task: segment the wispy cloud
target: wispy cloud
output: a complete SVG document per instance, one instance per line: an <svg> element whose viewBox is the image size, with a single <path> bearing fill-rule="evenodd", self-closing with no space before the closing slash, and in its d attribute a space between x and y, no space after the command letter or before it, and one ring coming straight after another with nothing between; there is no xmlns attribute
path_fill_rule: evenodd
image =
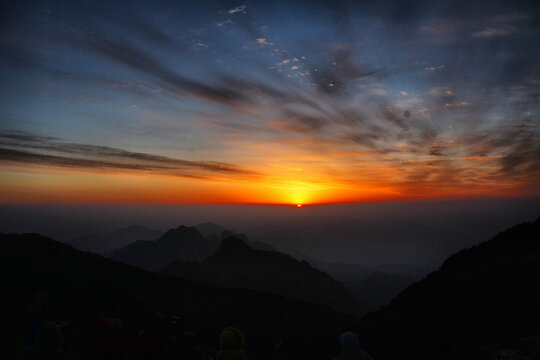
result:
<svg viewBox="0 0 540 360"><path fill-rule="evenodd" d="M487 27L479 31L473 33L472 36L474 38L486 38L503 37L511 35L517 32L517 30L515 27L508 25L502 25L499 27Z"/></svg>
<svg viewBox="0 0 540 360"><path fill-rule="evenodd" d="M14 163L25 163L83 169L99 169L111 171L129 170L142 173L168 175L191 178L210 179L218 175L223 176L240 176L248 178L261 175L255 172L247 170L231 164L219 162L182 160L148 153L134 152L112 147L66 142L54 137L40 136L29 133L17 131L0 131L0 161Z"/></svg>
<svg viewBox="0 0 540 360"><path fill-rule="evenodd" d="M247 7L246 5L241 5L239 6L238 6L229 10L228 9L228 14L232 14L231 15L238 13L244 13Z"/></svg>
<svg viewBox="0 0 540 360"><path fill-rule="evenodd" d="M256 40L258 44L265 45L273 45L273 43L269 42L268 42L266 38L257 38Z"/></svg>

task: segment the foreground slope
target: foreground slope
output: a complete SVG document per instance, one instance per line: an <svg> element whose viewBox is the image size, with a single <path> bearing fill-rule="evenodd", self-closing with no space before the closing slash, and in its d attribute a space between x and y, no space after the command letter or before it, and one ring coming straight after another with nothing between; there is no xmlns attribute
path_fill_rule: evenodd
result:
<svg viewBox="0 0 540 360"><path fill-rule="evenodd" d="M334 280L327 274L314 268L304 261L299 261L288 255L274 251L267 251L255 250L242 240L233 236L223 240L216 254L199 263L176 262L165 267L161 272L177 276L197 282L216 286L262 290L273 292L294 299L298 299L320 304L328 305L340 311L358 315L366 314L367 307L355 297L353 293L342 285Z"/></svg>
<svg viewBox="0 0 540 360"><path fill-rule="evenodd" d="M37 235L27 234L23 235L0 235L0 280L4 289L0 294L0 315L4 323L0 352L10 359L25 342L32 324L39 320L67 321L69 325L66 334L67 350L72 353L80 352L84 342L90 337L93 321L100 316L119 317L128 329L135 331L156 314L162 315L163 341L167 340L168 321L172 315L179 316L182 330L195 330L205 348L216 349L220 330L227 326L237 326L246 332L246 352L254 358L269 359L277 342L282 341L285 353L292 358L329 359L338 352L337 336L343 330L352 327L357 320L353 317L340 314L327 307L291 300L272 294L253 291L217 288L194 284L188 281L142 270L132 266L115 262L97 255L78 251L68 245Z"/></svg>
<svg viewBox="0 0 540 360"><path fill-rule="evenodd" d="M439 270L432 272L423 280L410 286L392 301L390 305L363 318L360 331L371 353L379 359L450 359L491 358L490 349L496 349L498 344L540 334L540 219L533 223L525 223L504 231L491 240L457 253L446 260Z"/></svg>

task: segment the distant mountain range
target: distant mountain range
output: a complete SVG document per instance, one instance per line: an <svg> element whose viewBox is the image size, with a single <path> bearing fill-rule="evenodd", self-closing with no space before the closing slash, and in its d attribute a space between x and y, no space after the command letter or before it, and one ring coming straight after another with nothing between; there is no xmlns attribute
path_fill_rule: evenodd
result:
<svg viewBox="0 0 540 360"><path fill-rule="evenodd" d="M212 223L204 223L193 227L181 226L163 233L140 226L132 226L103 234L92 233L80 236L71 241L71 245L78 249L98 253L109 257L114 260L140 267L147 270L159 271L164 267L175 261L200 262L212 255L216 252L221 241L224 237L233 236L239 237L254 250L277 252L275 247L260 241L249 242L245 235L234 233L219 225ZM428 273L426 269L418 267L403 265L391 265L372 267L356 264L349 264L329 263L311 257L289 248L285 248L282 253L290 254L298 260L306 260L317 269L323 270L342 283L373 309L388 302L409 284L421 274ZM199 281L210 283L215 282L200 277Z"/></svg>
<svg viewBox="0 0 540 360"><path fill-rule="evenodd" d="M430 267L406 264L384 264L367 266L363 264L330 262L319 259L286 246L275 247L258 240L251 242L247 241L247 237L242 237L253 250L276 251L289 255L298 260L304 260L317 269L325 272L348 288L360 299L373 309L388 303L409 285L423 278L431 271ZM233 233L222 227L211 222L195 226L205 237L212 234L221 236Z"/></svg>
<svg viewBox="0 0 540 360"><path fill-rule="evenodd" d="M243 240L235 237L230 237L222 240L217 253L198 263L191 263L179 261L166 266L162 271L163 273L178 276L199 283L223 287L252 289L273 292L294 299L306 300L312 303L328 305L340 311L360 316L367 312L368 307L356 298L352 292L325 273L314 268L308 263L304 261L299 261L288 255L274 251L255 250Z"/></svg>
<svg viewBox="0 0 540 360"><path fill-rule="evenodd" d="M430 272L430 268L404 264L383 264L375 266L368 266L361 264L356 264L319 262L319 266L325 271L348 288L366 303L375 309L388 303L409 285L423 278Z"/></svg>
<svg viewBox="0 0 540 360"><path fill-rule="evenodd" d="M33 323L38 320L65 320L70 324L69 335L74 349L90 336L92 321L101 316L118 317L135 329L159 314L165 328L169 317L177 314L184 330L195 330L204 346L215 348L219 331L226 326L237 326L246 332L247 352L255 358L272 358L276 344L281 342L287 358L329 359L339 351L336 337L342 330L353 329L359 333L362 346L377 360L480 359L537 359L540 355L540 220L518 225L477 246L460 251L448 258L440 268L419 281L410 285L387 305L361 319L335 311L331 307L288 298L303 298L329 305L351 313L361 313L365 310L344 287L308 264L276 251L255 250L242 238L230 237L221 242L216 253L197 263L175 262L164 269L164 274L149 272L86 252L77 251L70 246L38 235L0 235L0 279L4 290L0 295L0 314L7 330L0 345L0 352L10 359L24 342ZM180 227L170 231L154 242L165 249L177 246L179 251L191 241L205 243L215 232L205 238L196 228ZM380 281L376 275L365 277L366 283ZM176 274L204 284L199 284L166 274ZM199 252L190 250L191 258L202 257ZM282 292L286 297L269 292ZM246 290L237 287L265 290ZM321 299L313 298L318 293Z"/></svg>
<svg viewBox="0 0 540 360"><path fill-rule="evenodd" d="M497 349L510 349L505 355L514 357L496 357L502 359L536 359L540 354L540 219L532 223L520 224L501 233L494 238L471 248L460 251L448 258L438 270L431 273L424 279L408 287L387 306L363 319L360 332L371 353L378 359L475 359L490 358ZM522 348L528 343L529 350ZM518 350L509 351L516 346Z"/></svg>
<svg viewBox="0 0 540 360"><path fill-rule="evenodd" d="M409 277L379 272L372 272L367 276L357 280L344 281L340 280L342 284L352 291L357 297L373 308L376 309L388 303L409 285L415 282L413 279Z"/></svg>
<svg viewBox="0 0 540 360"><path fill-rule="evenodd" d="M136 225L101 234L99 233L90 233L78 236L70 240L69 244L77 249L97 253L104 255L108 255L115 249L121 248L130 244L138 240L154 240L158 238L163 234L161 231L148 229L142 226L137 226Z"/></svg>
<svg viewBox="0 0 540 360"><path fill-rule="evenodd" d="M359 301L353 293L326 274L312 267L306 261L298 261L288 255L277 252L274 248L261 242L249 243L245 236L236 235L215 224L207 223L194 227L181 226L168 231L155 241L140 240L114 251L109 258L113 260L137 266L147 270L158 271L162 269L164 273L181 277L197 282L215 286L250 289L273 292L294 299L306 300L314 303L327 305L341 311L357 315L364 315L369 307ZM217 236L230 236L222 240Z"/></svg>

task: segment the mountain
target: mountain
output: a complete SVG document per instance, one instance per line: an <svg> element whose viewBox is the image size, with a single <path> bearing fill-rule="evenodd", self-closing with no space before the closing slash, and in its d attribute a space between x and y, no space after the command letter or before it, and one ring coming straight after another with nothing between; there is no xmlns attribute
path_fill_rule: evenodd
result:
<svg viewBox="0 0 540 360"><path fill-rule="evenodd" d="M374 309L387 304L409 285L421 279L430 272L428 268L419 266L403 264L386 264L371 266L360 264L320 262L319 266L331 276L348 288L357 296L369 305Z"/></svg>
<svg viewBox="0 0 540 360"><path fill-rule="evenodd" d="M276 251L276 249L270 245L259 241L250 242L245 234L239 234L231 231L219 225L212 223L208 222L206 223L200 224L194 227L205 237L217 237L219 240L218 245L222 238L223 239L232 236L238 237L242 239L252 247L253 249L267 251Z"/></svg>
<svg viewBox="0 0 540 360"><path fill-rule="evenodd" d="M116 250L110 255L111 259L121 262L138 266L144 269L158 271L166 265L177 260L192 261L201 261L211 254L215 252L219 244L219 240L215 235L211 235L206 238L194 227L179 226L178 228L169 230L155 241L149 241L139 240L121 249Z"/></svg>
<svg viewBox="0 0 540 360"><path fill-rule="evenodd" d="M211 223L204 223L194 227L180 226L175 229L171 229L164 234L155 241L147 241L141 240L133 242L122 248L117 249L111 253L110 258L117 261L138 266L144 269L149 270L158 271L166 265L176 261L196 262L201 261L214 254L217 250L223 237L235 236L241 238L253 248L266 251L274 251L275 249L269 245L261 242L257 242L249 243L245 235L233 233L226 229L218 225Z"/></svg>
<svg viewBox="0 0 540 360"><path fill-rule="evenodd" d="M228 231L228 230L219 225L209 222L205 223L203 223L195 226L196 229L205 237L207 237L213 234L219 238L221 239L224 232Z"/></svg>
<svg viewBox="0 0 540 360"><path fill-rule="evenodd" d="M338 278L335 278L353 292L356 296L375 309L388 303L409 285L413 283L414 279L404 276L384 273L376 271L361 279L345 281Z"/></svg>
<svg viewBox="0 0 540 360"><path fill-rule="evenodd" d="M248 245L253 249L255 250L266 251L274 252L277 251L275 248L270 245L267 244L259 241L253 241L255 242L250 242Z"/></svg>
<svg viewBox="0 0 540 360"><path fill-rule="evenodd" d="M15 354L26 342L32 325L38 320L65 321L68 326L64 332L65 348L75 358L80 358L80 352L91 335L93 322L99 317L106 316L120 319L126 328L132 332L138 331L148 321L158 322L155 326L162 341L166 343L170 337L170 319L176 315L180 331L195 331L201 346L210 349L217 349L220 331L226 326L235 326L243 330L246 336L246 352L250 358L271 359L278 341L289 358L328 359L339 352L337 337L341 331L356 326L358 319L336 312L328 307L287 299L274 294L246 290L217 288L192 283L186 280L146 271L129 265L118 263L95 254L76 250L70 246L36 234L14 235L0 234L0 279L4 291L0 292L0 316L3 322L2 342L0 342L0 353L7 359L15 358Z"/></svg>
<svg viewBox="0 0 540 360"><path fill-rule="evenodd" d="M367 350L378 359L487 359L496 358L489 351L506 346L511 347L524 342L523 339L538 338L540 331L540 219L532 223L523 223L501 233L492 239L471 248L460 251L448 258L438 270L431 273L423 280L411 285L388 305L364 318L359 329ZM539 351L532 358L518 353L514 359L537 358Z"/></svg>
<svg viewBox="0 0 540 360"><path fill-rule="evenodd" d="M142 226L138 226L134 225L111 232L103 234L95 233L90 233L78 236L69 241L69 244L80 250L89 251L101 254L106 255L115 249L124 247L138 240L152 240L156 239L162 235L162 231L152 230L148 229Z"/></svg>
<svg viewBox="0 0 540 360"><path fill-rule="evenodd" d="M273 292L294 299L305 300L314 303L328 305L340 311L357 315L363 315L368 308L355 297L353 293L324 273L314 268L305 261L298 261L288 255L274 251L263 251L254 249L241 239L234 237L223 239L216 254L199 263L175 262L165 267L161 273L173 275L201 283L223 287L253 289Z"/></svg>

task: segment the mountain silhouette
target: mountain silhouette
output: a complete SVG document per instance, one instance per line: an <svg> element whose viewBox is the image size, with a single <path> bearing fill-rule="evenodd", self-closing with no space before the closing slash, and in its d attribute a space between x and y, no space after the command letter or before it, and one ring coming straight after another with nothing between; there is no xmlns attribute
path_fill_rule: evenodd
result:
<svg viewBox="0 0 540 360"><path fill-rule="evenodd" d="M163 330L162 341L167 341L169 318L174 315L179 319L180 331L194 331L197 335L201 346L211 349L218 349L217 340L222 329L231 325L239 327L246 335L246 353L252 358L271 358L277 344L281 343L281 349L291 358L330 358L338 352L337 336L345 329L354 327L358 320L352 316L341 314L327 307L289 299L273 294L249 290L217 288L192 283L186 280L146 271L136 267L116 262L91 253L79 251L68 245L36 234L12 235L0 234L0 279L5 291L0 292L0 313L4 326L0 348L3 358L15 358L16 353L25 343L32 325L39 320L65 321L68 325L65 338L66 348L76 359L84 347L84 342L92 335L92 325L96 319L105 316L118 318L133 331L141 328L149 318L161 317L159 328ZM180 229L180 232L190 233L191 229Z"/></svg>
<svg viewBox="0 0 540 360"><path fill-rule="evenodd" d="M222 238L223 232L224 234L228 230L221 226L210 222L206 222L195 226L196 229L205 237L207 237L213 234L219 238L220 239Z"/></svg>
<svg viewBox="0 0 540 360"><path fill-rule="evenodd" d="M269 251L273 252L277 251L275 248L270 245L260 241L253 241L255 242L250 242L249 245L252 249L256 250L265 251Z"/></svg>
<svg viewBox="0 0 540 360"><path fill-rule="evenodd" d="M495 349L501 344L511 344L527 337L540 335L540 219L532 223L523 223L501 233L492 239L471 248L460 251L448 258L438 270L431 273L423 280L411 285L389 304L378 311L365 317L361 322L360 333L369 345L367 350L379 359L455 359L490 358L489 349ZM537 339L536 346L540 345Z"/></svg>
<svg viewBox="0 0 540 360"><path fill-rule="evenodd" d="M218 252L199 263L190 263L183 261L175 262L165 267L161 272L191 280L195 282L224 287L252 289L273 292L294 299L298 299L330 306L340 311L357 315L363 315L367 310L367 306L357 299L353 293L342 285L334 280L327 274L314 268L308 263L304 261L299 261L288 255L274 251L255 250L242 239L235 237L230 237L221 241Z"/></svg>
<svg viewBox="0 0 540 360"><path fill-rule="evenodd" d="M211 223L204 223L194 227L184 226L182 225L175 229L170 229L155 241L146 241L140 240L132 242L122 248L118 248L110 254L110 258L117 261L138 266L146 270L159 271L165 266L175 261L180 261L197 262L205 259L216 252L223 238L234 236L240 238L251 247L259 250L270 251L276 251L273 247L269 245L258 241L250 243L245 235L234 233L218 225Z"/></svg>
<svg viewBox="0 0 540 360"><path fill-rule="evenodd" d="M214 234L206 238L194 227L180 226L178 228L169 230L155 241L149 241L139 240L121 249L116 250L110 255L111 259L128 264L135 265L147 270L158 271L166 265L177 260L192 261L201 261L211 254L215 252L219 244L219 240Z"/></svg>
<svg viewBox="0 0 540 360"><path fill-rule="evenodd" d="M142 226L135 225L124 228L115 231L102 234L94 233L90 233L78 236L69 241L69 244L80 250L89 251L105 255L110 254L113 250L124 247L138 240L154 240L160 237L163 233L160 231L148 229Z"/></svg>

